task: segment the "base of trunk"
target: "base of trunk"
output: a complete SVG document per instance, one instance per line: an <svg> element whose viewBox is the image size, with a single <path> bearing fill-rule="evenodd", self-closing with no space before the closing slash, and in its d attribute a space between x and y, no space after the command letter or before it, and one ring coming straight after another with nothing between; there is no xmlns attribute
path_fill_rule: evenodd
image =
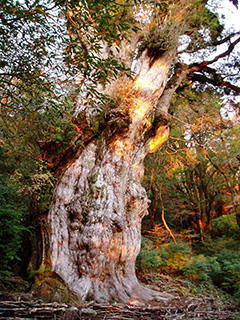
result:
<svg viewBox="0 0 240 320"><path fill-rule="evenodd" d="M166 303L173 299L172 295L153 290L143 286L138 282L137 278L131 279L128 277L118 280L111 276L111 279L102 281L99 279L81 279L71 287L78 295L82 301L89 301L93 300L100 303L107 302L116 302L134 304L145 303L153 301L159 301L162 303Z"/></svg>
<svg viewBox="0 0 240 320"><path fill-rule="evenodd" d="M143 144L131 151L131 157L122 154L119 150L119 140L115 140L115 147L110 147L102 141L100 143L96 141L86 147L77 161L68 168L62 177L57 187L55 203L49 215L49 224L51 225L50 256L53 271L60 275L68 285L70 289L76 292L82 301L94 300L99 302L112 301L127 303L131 301L137 301L141 302L156 300L167 301L170 297L148 289L140 285L135 275L135 262L141 248L141 222L144 215L146 215L149 203L145 189L140 184L143 173L143 160L145 156Z"/></svg>

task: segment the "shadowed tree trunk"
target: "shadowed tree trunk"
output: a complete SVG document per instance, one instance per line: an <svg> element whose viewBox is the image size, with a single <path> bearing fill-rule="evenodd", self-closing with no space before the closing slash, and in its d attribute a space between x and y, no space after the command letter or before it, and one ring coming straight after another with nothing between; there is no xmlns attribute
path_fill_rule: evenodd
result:
<svg viewBox="0 0 240 320"><path fill-rule="evenodd" d="M167 140L169 129L167 125L160 125L156 131L156 135L145 142L144 135L151 124L149 118L160 95L165 87L174 52L167 52L153 60L145 50L136 64L137 72L136 79L128 81L127 90L131 91L131 97L125 100L123 99L119 109L125 110L127 115L125 121L129 124L116 133L112 133L109 128L105 128L101 135L89 143L79 155L77 159L64 172L57 186L55 200L49 216L49 222L51 227L50 258L53 270L63 277L71 289L77 292L82 300L93 299L100 301L102 299L126 302L131 299L144 300L150 300L154 298L167 299L144 287L139 284L135 274L135 262L140 250L141 240L141 220L147 213L149 201L145 190L141 185L144 171L143 164L144 159L148 152L153 152Z"/></svg>

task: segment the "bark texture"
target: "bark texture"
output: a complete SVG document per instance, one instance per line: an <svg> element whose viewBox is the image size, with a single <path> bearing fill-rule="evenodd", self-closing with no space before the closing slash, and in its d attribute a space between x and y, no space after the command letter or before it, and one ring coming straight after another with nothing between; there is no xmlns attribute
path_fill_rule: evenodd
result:
<svg viewBox="0 0 240 320"><path fill-rule="evenodd" d="M143 161L148 152L153 152L166 141L169 130L167 126L160 126L157 131L157 135L145 142L144 135L151 124L149 118L166 84L169 70L174 53L165 53L155 59L148 57L147 48L135 63L136 78L128 83L128 88L131 92L130 98L123 99L119 108L127 108L128 120L128 126L111 135L106 129L100 136L87 145L76 161L65 170L57 186L55 200L49 216L49 222L51 227L50 254L52 269L62 276L72 290L76 292L82 300L93 299L98 301L107 300L126 302L159 299L166 301L168 297L155 292L141 286L136 278L135 269L135 262L140 250L141 240L141 220L147 213L149 203L145 189L141 185L144 170Z"/></svg>

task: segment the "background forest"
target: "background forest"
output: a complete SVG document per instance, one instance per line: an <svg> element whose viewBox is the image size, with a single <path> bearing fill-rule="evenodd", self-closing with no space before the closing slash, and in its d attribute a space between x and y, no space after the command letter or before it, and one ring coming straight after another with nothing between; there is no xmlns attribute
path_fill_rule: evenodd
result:
<svg viewBox="0 0 240 320"><path fill-rule="evenodd" d="M221 98L210 90L199 91L195 92L191 90L180 97L176 97L174 104L181 110L181 114L176 113L172 120L172 126L170 139L160 151L146 159L146 173L144 183L152 201L149 210L150 215L143 221L143 245L139 260L139 267L141 272L158 272L183 278L201 284L213 284L232 294L239 300L240 279L239 248L239 207L234 206L239 189L239 122L238 109L228 108L222 104ZM184 109L190 105L192 112L185 114ZM233 117L230 117L229 112L233 112Z"/></svg>
<svg viewBox="0 0 240 320"><path fill-rule="evenodd" d="M101 128L101 122L88 124L78 118L78 123L73 121L73 108L76 104L78 93L77 74L81 72L94 80L87 94L88 103L96 109L107 101L108 108L115 109L114 101L101 95L97 90L97 82L107 83L109 78L130 70L113 59L104 63L88 54L83 45L78 44L70 27L72 23L70 15L66 28L61 15L53 11L52 19L45 19L45 13L50 10L51 4L39 1L35 10L26 15L27 10L21 8L21 4L5 1L1 6L0 53L1 114L0 123L0 290L29 290L34 277L32 265L41 265L40 257L32 251L41 250L41 231L44 226L44 217L50 208L56 182L61 173L61 167L68 152L74 152L74 148L82 142L76 139L84 131L86 136L91 138L93 134L98 135ZM237 98L228 89L218 89L202 84L201 80L195 85L189 85L190 79L186 79L179 90L174 93L170 108L170 139L155 153L149 154L145 161L145 174L143 184L151 201L148 216L144 218L142 226L142 248L137 261L137 273L142 281L161 275L183 279L192 283L198 288L217 288L230 295L240 303L240 219L239 197L240 131L239 104ZM123 34L129 27L123 23L112 25L109 34L105 32L105 40L110 42L113 36L118 44L116 29L120 29ZM229 69L239 72L238 51L222 68L223 73ZM106 16L100 16L103 31L110 28L106 23ZM29 50L29 38L34 39ZM52 1L53 8L60 2ZM16 42L18 29L22 30ZM114 124L117 128L121 125L116 121ZM91 39L93 47L96 39ZM12 19L13 13L18 17ZM199 36L196 41L202 42ZM34 24L38 26L36 31Z"/></svg>

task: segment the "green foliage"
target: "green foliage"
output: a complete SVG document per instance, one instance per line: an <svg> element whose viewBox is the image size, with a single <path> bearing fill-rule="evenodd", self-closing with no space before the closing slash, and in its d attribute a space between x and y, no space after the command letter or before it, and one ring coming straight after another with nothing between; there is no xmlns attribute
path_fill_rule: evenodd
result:
<svg viewBox="0 0 240 320"><path fill-rule="evenodd" d="M146 159L146 174L144 182L147 189L151 184L151 176L154 171L154 179L157 189L161 186L166 216L175 230L190 229L199 234L201 224L203 233L210 232L211 222L217 215L216 211L217 203L222 202L231 205L239 183L239 171L238 151L240 147L239 142L239 123L231 122L226 118L219 116L222 105L220 98L211 89L184 90L180 96L176 95L171 103L174 113L171 122L172 126L170 139L161 150ZM154 196L149 189L149 193L154 204ZM158 207L157 208L156 217L160 215Z"/></svg>
<svg viewBox="0 0 240 320"><path fill-rule="evenodd" d="M28 194L38 207L43 207L40 212L45 210L52 194L54 163L55 159L68 148L76 133L72 120L72 110L76 97L72 81L73 72L70 65L65 64L63 60L64 50L68 36L65 20L61 13L59 1L32 1L20 2L3 0L0 6L1 11L0 18L0 88L1 94L0 105L0 173L11 176L12 180L17 182L19 190Z"/></svg>
<svg viewBox="0 0 240 320"><path fill-rule="evenodd" d="M99 84L104 85L123 72L127 71L124 64L113 55L106 58L98 53L123 39L127 39L132 31L137 31L137 26L129 21L129 11L132 7L132 1L126 1L126 6L117 5L114 1L70 1L66 3L56 0L42 0L18 2L3 0L0 6L0 71L1 111L12 113L12 111L20 108L28 111L45 110L51 108L58 110L59 102L65 96L75 92L75 89L84 93L86 105L93 105L97 109L99 104L105 102L105 96L99 92ZM87 81L87 86L78 84Z"/></svg>
<svg viewBox="0 0 240 320"><path fill-rule="evenodd" d="M29 103L35 104L35 108L44 107L51 99L51 104L58 105L56 100L59 96L58 88L54 83L62 72L60 53L63 42L59 36L67 33L64 24L57 11L54 12L49 9L55 7L55 1L28 1L24 2L8 1L5 0L1 2L0 31L0 59L1 71L0 76L1 104L4 109L10 111L19 108L28 108Z"/></svg>
<svg viewBox="0 0 240 320"><path fill-rule="evenodd" d="M240 253L237 251L232 250L227 248L225 248L219 252L216 257L216 261L217 261L220 267L219 269L212 270L211 275L210 273L212 280L213 278L214 283L223 288L223 289L239 298L238 294L240 290Z"/></svg>
<svg viewBox="0 0 240 320"><path fill-rule="evenodd" d="M149 272L155 269L155 270L159 268L161 269L166 266L166 264L167 252L163 250L157 250L155 247L154 242L147 238L142 237L142 242L141 251L137 259L137 266L142 270Z"/></svg>
<svg viewBox="0 0 240 320"><path fill-rule="evenodd" d="M214 284L231 294L237 299L239 299L240 285L240 262L239 243L235 244L232 242L230 238L221 244L216 242L212 242L212 248L216 250L209 251L204 254L199 254L193 253L189 245L180 241L178 244L171 243L167 243L161 246L159 246L156 250L155 243L147 238L143 238L142 247L140 254L137 260L138 271L143 273L147 272L169 274L167 275L182 277L195 283L204 284Z"/></svg>
<svg viewBox="0 0 240 320"><path fill-rule="evenodd" d="M179 34L175 31L178 30L179 32L179 24L174 21L170 21L161 25L157 26L153 26L152 28L142 41L139 47L139 54L147 48L149 54L154 56L154 53L159 52L157 53L162 53L168 51L170 51L177 47L179 38Z"/></svg>
<svg viewBox="0 0 240 320"><path fill-rule="evenodd" d="M192 254L191 250L188 244L181 242L175 244L171 242L165 245L160 246L156 249L154 242L148 239L144 238L143 239L141 251L139 255L137 260L137 264L139 268L147 271L153 271L153 270L164 273L174 273L181 274L181 271L186 263L190 258Z"/></svg>
<svg viewBox="0 0 240 320"><path fill-rule="evenodd" d="M74 125L71 120L71 114L72 102L65 100L59 102L58 110L54 107L45 109L40 108L36 110L35 105L29 105L28 109L20 108L11 111L5 110L1 111L3 116L0 120L0 173L11 176L12 181L16 182L20 192L25 192L28 196L32 198L32 202L35 206L34 211L40 213L46 212L49 207L55 181L54 175L55 167L57 163L56 159L67 150L73 141L76 133Z"/></svg>
<svg viewBox="0 0 240 320"><path fill-rule="evenodd" d="M215 272L219 272L220 270L220 266L215 257L211 258L206 257L203 255L196 255L198 256L193 256L184 266L182 270L184 276L190 278L190 280L195 281L206 281L210 280L210 273L214 271Z"/></svg>
<svg viewBox="0 0 240 320"><path fill-rule="evenodd" d="M173 2L167 0L160 4L156 1L150 1L148 8L149 17L152 15L152 19L147 30L144 35L138 50L141 52L147 48L149 53L154 55L154 52L160 54L166 51L170 51L177 47L181 41L180 36L184 34L188 36L188 44L186 52L194 52L207 47L214 45L218 38L220 37L224 27L219 23L219 19L218 15L212 12L206 6L206 4L199 0ZM185 14L181 13L185 10Z"/></svg>
<svg viewBox="0 0 240 320"><path fill-rule="evenodd" d="M9 270L13 266L14 262L19 259L18 254L18 250L20 249L22 240L23 232L28 231L24 225L23 216L27 209L26 205L21 198L21 196L17 193L15 185L9 185L6 181L2 175L0 175L0 204L1 202L0 211L0 270Z"/></svg>
<svg viewBox="0 0 240 320"><path fill-rule="evenodd" d="M214 238L219 237L226 237L224 238L230 237L235 238L240 235L240 230L237 223L236 218L236 214L232 214L230 215L224 215L217 218L213 220L212 225L212 235Z"/></svg>
<svg viewBox="0 0 240 320"><path fill-rule="evenodd" d="M188 47L188 50L195 50L201 48L202 46L206 47L208 45L212 45L217 39L221 34L223 30L223 26L219 24L219 19L218 15L209 10L201 0L194 0L193 3L193 8L191 8L189 14L185 16L186 29L186 33L191 33L191 41Z"/></svg>
<svg viewBox="0 0 240 320"><path fill-rule="evenodd" d="M56 179L53 174L48 168L48 163L41 161L37 161L33 172L32 173L25 171L21 171L17 169L15 171L11 178L13 182L18 184L18 191L23 193L31 199L31 204L34 215L39 215L47 213L49 209L53 194L54 187Z"/></svg>
<svg viewBox="0 0 240 320"><path fill-rule="evenodd" d="M167 267L169 271L177 272L182 270L184 266L190 258L192 254L190 246L186 243L182 242L175 244L171 242L167 248L166 246L167 256Z"/></svg>

